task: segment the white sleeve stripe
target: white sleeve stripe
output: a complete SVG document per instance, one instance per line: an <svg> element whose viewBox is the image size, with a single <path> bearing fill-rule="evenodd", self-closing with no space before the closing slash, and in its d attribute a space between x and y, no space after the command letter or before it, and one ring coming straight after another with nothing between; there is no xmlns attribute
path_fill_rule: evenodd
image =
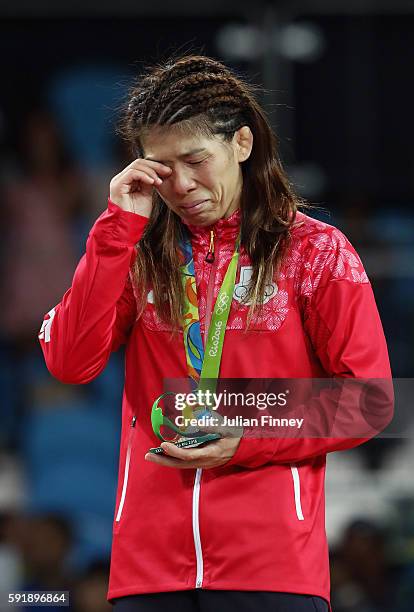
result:
<svg viewBox="0 0 414 612"><path fill-rule="evenodd" d="M44 320L41 327L40 332L38 337L46 343L50 342L51 336L51 329L54 317L55 317L56 312L55 308L53 308L46 314L49 315L49 319Z"/></svg>

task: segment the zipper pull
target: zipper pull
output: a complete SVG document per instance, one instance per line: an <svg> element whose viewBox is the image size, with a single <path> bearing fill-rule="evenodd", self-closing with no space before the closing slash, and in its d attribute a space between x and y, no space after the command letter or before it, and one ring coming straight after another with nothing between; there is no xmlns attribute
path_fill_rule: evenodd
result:
<svg viewBox="0 0 414 612"><path fill-rule="evenodd" d="M209 249L207 254L204 260L208 263L213 263L215 259L214 244L214 231L210 229L210 240Z"/></svg>
<svg viewBox="0 0 414 612"><path fill-rule="evenodd" d="M136 416L133 416L132 420L131 427L135 427L137 418Z"/></svg>

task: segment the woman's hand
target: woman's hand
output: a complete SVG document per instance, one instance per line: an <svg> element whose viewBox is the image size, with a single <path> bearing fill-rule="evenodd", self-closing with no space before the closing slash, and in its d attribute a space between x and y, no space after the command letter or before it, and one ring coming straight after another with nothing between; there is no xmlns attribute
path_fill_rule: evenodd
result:
<svg viewBox="0 0 414 612"><path fill-rule="evenodd" d="M158 464L162 466L182 469L209 468L215 468L223 465L228 462L235 453L238 447L241 437L224 437L216 441L210 442L203 447L197 448L178 448L174 443L162 442L161 446L165 453L165 455L149 453L145 454L145 459Z"/></svg>
<svg viewBox="0 0 414 612"><path fill-rule="evenodd" d="M129 212L133 212L148 217L151 215L152 205L153 189L160 187L165 179L169 177L172 171L169 167L158 162L139 158L131 163L111 180L110 185L110 199L124 210Z"/></svg>

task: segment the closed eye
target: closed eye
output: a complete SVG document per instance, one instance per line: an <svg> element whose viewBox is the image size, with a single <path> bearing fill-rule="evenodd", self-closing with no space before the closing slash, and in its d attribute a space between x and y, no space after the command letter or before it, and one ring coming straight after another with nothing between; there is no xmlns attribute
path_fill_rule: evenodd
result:
<svg viewBox="0 0 414 612"><path fill-rule="evenodd" d="M187 163L191 165L197 165L203 163L206 159L205 157L204 159L195 161L188 161Z"/></svg>

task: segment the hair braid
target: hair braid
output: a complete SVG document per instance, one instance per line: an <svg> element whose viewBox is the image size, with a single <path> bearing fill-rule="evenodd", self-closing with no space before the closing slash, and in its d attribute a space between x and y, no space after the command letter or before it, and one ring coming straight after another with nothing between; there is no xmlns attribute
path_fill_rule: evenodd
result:
<svg viewBox="0 0 414 612"><path fill-rule="evenodd" d="M238 106L238 98L241 102L247 98L234 79L230 79L225 75L208 73L204 74L193 74L174 82L159 93L157 101L150 108L147 116L142 119L147 124L151 124L156 117L156 122L160 125L172 123L171 116L176 114L179 104L183 106L190 104L194 106L194 114L205 111L201 107L205 101L210 99L217 106L215 98L219 95L225 95L229 96L233 94L233 102L234 106Z"/></svg>
<svg viewBox="0 0 414 612"><path fill-rule="evenodd" d="M183 119L184 108L188 109L186 119L197 114L220 111L221 107L231 107L236 111L240 111L242 108L247 106L247 101L240 95L236 92L230 90L225 85L221 84L208 87L201 83L198 89L185 89L178 95L173 98L160 112L158 116L158 122L160 125L167 124L171 124Z"/></svg>
<svg viewBox="0 0 414 612"><path fill-rule="evenodd" d="M189 56L172 63L168 63L165 67L165 71L170 74L172 78L177 79L187 76L194 73L210 72L211 73L223 74L223 69L226 70L224 66L218 62L210 58L203 56Z"/></svg>
<svg viewBox="0 0 414 612"><path fill-rule="evenodd" d="M217 111L221 105L226 107L233 106L239 110L246 107L251 99L249 89L222 64L212 59L198 56L184 58L174 63L170 63L163 67L158 66L144 76L139 85L132 93L126 119L126 130L154 125L171 124L207 111L209 99ZM222 85L222 90L215 89L217 85ZM209 97L208 92L209 88L213 90Z"/></svg>

